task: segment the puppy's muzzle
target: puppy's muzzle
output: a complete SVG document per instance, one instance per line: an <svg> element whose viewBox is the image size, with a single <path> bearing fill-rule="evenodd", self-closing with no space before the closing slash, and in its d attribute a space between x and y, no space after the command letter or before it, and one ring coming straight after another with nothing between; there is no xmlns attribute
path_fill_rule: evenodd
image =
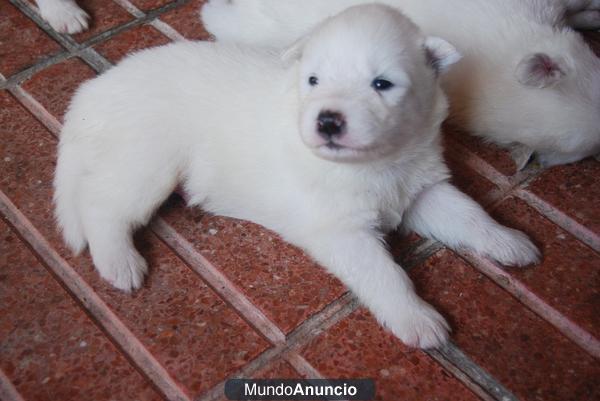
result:
<svg viewBox="0 0 600 401"><path fill-rule="evenodd" d="M346 124L344 116L338 112L327 111L323 111L318 114L317 120L317 130L320 136L325 139L329 141L333 140L335 138L340 136L344 133Z"/></svg>

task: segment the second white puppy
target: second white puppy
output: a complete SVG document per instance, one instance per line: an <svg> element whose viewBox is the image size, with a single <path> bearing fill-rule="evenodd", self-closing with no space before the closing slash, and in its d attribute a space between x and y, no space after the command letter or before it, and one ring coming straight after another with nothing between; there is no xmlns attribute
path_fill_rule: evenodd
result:
<svg viewBox="0 0 600 401"><path fill-rule="evenodd" d="M383 232L403 223L423 236L434 237L454 247L467 246L504 264L525 265L536 261L539 252L523 233L496 224L476 203L447 183L448 172L442 158L439 142L439 128L447 113L447 103L436 77L459 58L453 47L441 39L424 37L416 26L398 12L383 5L353 7L318 28L280 57L263 51L221 44L182 42L138 53L105 74L83 85L72 101L61 136L55 183L56 214L67 244L78 253L88 244L99 274L126 292L141 286L147 267L132 243L132 232L147 221L178 184L183 185L192 205L199 205L209 212L254 221L279 233L287 240L299 246L349 286L380 321L407 344L430 348L446 340L448 326L441 316L417 296L407 275L392 259L381 240Z"/></svg>
<svg viewBox="0 0 600 401"><path fill-rule="evenodd" d="M450 99L452 119L473 133L499 145L511 148L519 144L516 161L519 168L523 168L534 150L539 160L545 166L569 163L600 153L600 61L579 34L564 25L565 7L585 10L583 15L594 16L593 11L586 9L595 5L588 0L377 0L405 12L426 34L441 37L453 43L463 55L462 63L443 79L443 86ZM202 9L202 19L205 27L217 40L280 47L287 46L328 16L336 14L349 6L374 2L374 0L313 0L291 1L271 0L209 0Z"/></svg>

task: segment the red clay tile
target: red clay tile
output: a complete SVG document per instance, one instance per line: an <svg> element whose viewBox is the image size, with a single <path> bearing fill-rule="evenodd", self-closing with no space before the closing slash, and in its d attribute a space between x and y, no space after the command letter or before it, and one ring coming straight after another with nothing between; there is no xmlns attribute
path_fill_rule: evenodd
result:
<svg viewBox="0 0 600 401"><path fill-rule="evenodd" d="M78 4L91 16L89 29L73 36L78 42L83 42L99 34L123 24L134 19L134 17L121 7L112 1L100 0L78 0Z"/></svg>
<svg viewBox="0 0 600 401"><path fill-rule="evenodd" d="M103 333L78 306L32 254L24 243L0 219L0 367L11 380L24 399L37 401L48 400L158 400L162 399L152 386L126 359Z"/></svg>
<svg viewBox="0 0 600 401"><path fill-rule="evenodd" d="M266 367L262 369L256 374L252 377L258 379L299 379L304 378L293 367L283 360L276 360L270 364Z"/></svg>
<svg viewBox="0 0 600 401"><path fill-rule="evenodd" d="M56 230L52 213L51 196L51 184L55 161L55 139L7 95L0 93L0 126L3 138L0 155L3 165L3 173L0 179L0 188L55 248L94 289L128 327L167 369L173 378L182 383L190 394L196 395L215 385L268 347L268 343L254 331L219 298L161 242L151 235L140 235L140 250L150 263L151 271L143 289L130 296L115 290L102 280L94 270L88 255L74 259L64 246Z"/></svg>
<svg viewBox="0 0 600 401"><path fill-rule="evenodd" d="M378 324L366 310L360 309L332 327L303 348L302 354L320 373L329 378L374 378L376 386L376 400L462 400L478 400L476 396L461 383L424 353L409 349Z"/></svg>
<svg viewBox="0 0 600 401"><path fill-rule="evenodd" d="M424 240L421 237L414 233L404 233L400 230L389 233L386 237L385 240L388 246L390 252L399 265L406 267L413 263L418 252L417 251L418 246L422 244Z"/></svg>
<svg viewBox="0 0 600 401"><path fill-rule="evenodd" d="M573 164L556 167L548 170L529 185L529 189L534 193L595 233L600 234L600 178L600 162L590 158L583 161Z"/></svg>
<svg viewBox="0 0 600 401"><path fill-rule="evenodd" d="M58 52L62 49L57 43L52 40L32 21L7 1L0 1L0 27L0 73L7 77L16 73L41 61L47 56Z"/></svg>
<svg viewBox="0 0 600 401"><path fill-rule="evenodd" d="M479 138L469 133L450 124L445 124L444 131L446 141L455 141L462 145L488 163L505 176L513 176L516 172L516 167L510 156L509 152L492 144L485 143Z"/></svg>
<svg viewBox="0 0 600 401"><path fill-rule="evenodd" d="M56 118L62 121L68 105L72 96L81 83L96 76L96 74L94 70L78 58L72 58L63 62L50 66L35 75L21 85Z"/></svg>
<svg viewBox="0 0 600 401"><path fill-rule="evenodd" d="M187 39L204 40L209 38L210 36L201 24L198 11L199 12L201 5L205 3L206 0L193 0L183 6L177 8L161 15L160 19L171 26Z"/></svg>
<svg viewBox="0 0 600 401"><path fill-rule="evenodd" d="M163 244L152 235L138 235L137 247L149 263L150 271L143 288L131 296L114 289L104 281L98 280L96 272L91 268L89 258L77 258L78 265L85 265L86 269L77 269L134 333L176 379L185 385L191 395L198 395L214 386L268 348L269 344L251 328L194 273Z"/></svg>
<svg viewBox="0 0 600 401"><path fill-rule="evenodd" d="M542 250L543 257L542 264L526 268L510 268L506 270L518 279L549 304L596 336L600 338L600 298L597 293L600 286L600 260L599 255L566 232L543 217L521 200L510 198L505 201L492 213L500 222L526 232Z"/></svg>
<svg viewBox="0 0 600 401"><path fill-rule="evenodd" d="M155 9L166 5L174 2L176 0L130 0L132 4L133 4L138 8L141 10L146 11Z"/></svg>
<svg viewBox="0 0 600 401"><path fill-rule="evenodd" d="M128 54L145 48L167 44L171 41L151 26L147 25L142 25L121 33L102 43L96 46L95 49L113 63L115 63Z"/></svg>
<svg viewBox="0 0 600 401"><path fill-rule="evenodd" d="M461 160L461 156L446 148L445 157L446 163L450 169L452 174L450 182L453 184L463 192L470 196L475 200L481 203L485 201L490 192L497 188L494 184L464 164Z"/></svg>
<svg viewBox="0 0 600 401"><path fill-rule="evenodd" d="M600 396L600 387L598 383L600 368L596 360L562 335L552 326L530 311L489 279L449 251L442 251L431 258L420 267L410 271L420 294L448 318L453 329L452 339L466 354L495 377L521 400L567 401L594 400Z"/></svg>
<svg viewBox="0 0 600 401"><path fill-rule="evenodd" d="M340 282L314 263L300 250L286 243L275 234L255 224L228 218L206 215L198 209L185 208L181 200L174 198L164 210L163 217L202 254L219 269L274 322L287 334L304 320L343 294L346 290Z"/></svg>

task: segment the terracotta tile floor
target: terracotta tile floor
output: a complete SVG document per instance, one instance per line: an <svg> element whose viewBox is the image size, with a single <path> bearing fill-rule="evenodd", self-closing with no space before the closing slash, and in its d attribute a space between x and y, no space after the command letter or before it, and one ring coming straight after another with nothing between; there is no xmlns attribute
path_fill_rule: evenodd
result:
<svg viewBox="0 0 600 401"><path fill-rule="evenodd" d="M376 379L377 397L382 400L600 400L600 165L595 159L544 171L532 165L519 174L505 152L484 144L455 128L446 127L446 158L454 173L454 182L488 208L498 220L527 232L545 252L542 264L525 269L504 269L469 254L457 254L414 235L404 238L395 233L388 238L394 255L409 270L421 294L447 316L453 328L452 343L442 349L424 352L407 348L380 327L343 286L298 250L259 226L184 208L181 199L174 194L149 229L142 231L136 241L153 268L143 289L130 296L111 289L94 271L88 256L72 258L57 234L52 217L51 190L57 136L68 101L79 84L103 71L131 51L184 38L203 39L209 37L197 19L197 8L203 1L131 0L80 1L93 17L92 30L72 37L56 34L40 21L32 4L24 0L0 0L0 373L0 400L221 400L226 378L370 377ZM587 37L600 52L600 33L590 33Z"/></svg>

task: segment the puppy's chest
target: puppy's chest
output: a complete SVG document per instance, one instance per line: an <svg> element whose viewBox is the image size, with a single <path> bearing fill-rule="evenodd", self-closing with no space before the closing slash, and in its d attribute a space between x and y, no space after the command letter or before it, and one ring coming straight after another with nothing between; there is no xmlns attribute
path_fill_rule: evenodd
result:
<svg viewBox="0 0 600 401"><path fill-rule="evenodd" d="M394 229L400 225L405 211L409 207L411 196L401 185L391 183L387 188L376 188L379 190L367 190L365 193L365 200L369 208L377 213L377 218L380 228L384 231L389 231Z"/></svg>

